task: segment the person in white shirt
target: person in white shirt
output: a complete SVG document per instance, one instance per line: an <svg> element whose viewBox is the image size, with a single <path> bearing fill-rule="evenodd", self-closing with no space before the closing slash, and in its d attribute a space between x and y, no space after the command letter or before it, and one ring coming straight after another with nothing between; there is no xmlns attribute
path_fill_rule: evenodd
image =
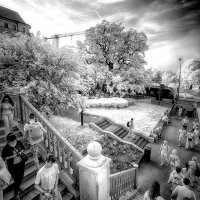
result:
<svg viewBox="0 0 200 200"><path fill-rule="evenodd" d="M200 126L199 125L198 119L195 119L195 120L192 124L193 129L195 129Z"/></svg>
<svg viewBox="0 0 200 200"><path fill-rule="evenodd" d="M183 126L179 131L177 137L178 135L178 146L180 147L183 141L185 140L186 136L187 133L185 128Z"/></svg>
<svg viewBox="0 0 200 200"><path fill-rule="evenodd" d="M169 118L167 114L162 117L162 121L164 121L168 126L169 120Z"/></svg>
<svg viewBox="0 0 200 200"><path fill-rule="evenodd" d="M190 198L194 198L192 199L196 200L196 198L195 193L191 190L189 189L190 181L188 178L184 178L183 181L183 185L181 186L177 186L174 191L173 191L171 195L171 199L175 199L176 197L176 200L184 200L182 199L186 197Z"/></svg>
<svg viewBox="0 0 200 200"><path fill-rule="evenodd" d="M193 129L189 131L188 131L186 135L186 144L185 149L192 148L193 148L194 144L194 133Z"/></svg>
<svg viewBox="0 0 200 200"><path fill-rule="evenodd" d="M171 171L175 170L177 166L180 166L180 160L177 154L178 154L177 150L175 149L173 149L172 152L169 157L169 164L171 168Z"/></svg>
<svg viewBox="0 0 200 200"><path fill-rule="evenodd" d="M134 140L135 139L135 135L133 131L134 129L134 120L135 119L131 118L131 121L128 122L129 126L129 130L130 138L131 136Z"/></svg>
<svg viewBox="0 0 200 200"><path fill-rule="evenodd" d="M43 127L41 123L35 120L35 116L32 112L29 117L29 123L26 123L24 127L24 137L25 143L27 140L29 144L30 142L31 147L31 151L33 155L34 162L37 168L38 171L40 167L40 165L39 167L38 154L38 148L40 143L44 140L44 135L42 134L47 132L46 131Z"/></svg>
<svg viewBox="0 0 200 200"><path fill-rule="evenodd" d="M160 150L161 160L161 164L159 165L163 166L165 161L168 163L168 157L169 149L168 142L165 140L163 144L161 145Z"/></svg>
<svg viewBox="0 0 200 200"><path fill-rule="evenodd" d="M184 126L187 130L188 123L189 125L189 121L186 115L185 117L182 121L183 128Z"/></svg>
<svg viewBox="0 0 200 200"><path fill-rule="evenodd" d="M35 182L35 189L39 191L41 194L41 200L62 200L62 198L60 193L58 190L59 169L57 164L55 163L55 159L53 155L49 154L47 156L45 165L38 171Z"/></svg>
<svg viewBox="0 0 200 200"><path fill-rule="evenodd" d="M194 142L195 146L198 146L199 142L200 132L199 131L199 127L195 127L194 134Z"/></svg>

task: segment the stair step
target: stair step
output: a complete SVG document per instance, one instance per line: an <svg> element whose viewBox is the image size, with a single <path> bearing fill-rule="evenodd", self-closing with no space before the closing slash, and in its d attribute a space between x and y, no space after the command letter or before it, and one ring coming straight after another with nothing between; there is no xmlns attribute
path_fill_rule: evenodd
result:
<svg viewBox="0 0 200 200"><path fill-rule="evenodd" d="M144 149L146 145L148 142L147 140L142 140L144 141L140 144L140 148Z"/></svg>
<svg viewBox="0 0 200 200"><path fill-rule="evenodd" d="M143 142L144 138L140 137L136 140L135 144L138 146Z"/></svg>
<svg viewBox="0 0 200 200"><path fill-rule="evenodd" d="M129 131L125 130L118 136L122 139L129 133L127 132Z"/></svg>
<svg viewBox="0 0 200 200"><path fill-rule="evenodd" d="M97 119L95 123L96 125L104 121L106 119L102 118L101 119Z"/></svg>
<svg viewBox="0 0 200 200"><path fill-rule="evenodd" d="M99 126L100 125L104 123L105 122L107 121L104 119L100 120L95 124Z"/></svg>
<svg viewBox="0 0 200 200"><path fill-rule="evenodd" d="M117 128L116 128L112 131L114 134L122 128L121 126L117 126Z"/></svg>
<svg viewBox="0 0 200 200"><path fill-rule="evenodd" d="M101 127L101 129L105 129L110 126L110 125L109 121L108 123Z"/></svg>
<svg viewBox="0 0 200 200"><path fill-rule="evenodd" d="M97 125L100 127L101 127L108 123L107 121L104 121L99 124Z"/></svg>
<svg viewBox="0 0 200 200"><path fill-rule="evenodd" d="M123 132L124 132L124 130L121 126L121 130L120 128L117 132L113 133L118 136Z"/></svg>
<svg viewBox="0 0 200 200"><path fill-rule="evenodd" d="M68 193L64 195L63 194L62 199L65 200L72 200L73 196L72 194Z"/></svg>

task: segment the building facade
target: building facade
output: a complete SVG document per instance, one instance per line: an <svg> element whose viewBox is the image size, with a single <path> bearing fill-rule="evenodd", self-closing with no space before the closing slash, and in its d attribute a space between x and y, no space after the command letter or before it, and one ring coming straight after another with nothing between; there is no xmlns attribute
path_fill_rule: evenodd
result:
<svg viewBox="0 0 200 200"><path fill-rule="evenodd" d="M26 34L30 34L30 31L29 33L31 26L28 24L26 24L19 14L16 12L7 8L0 6L0 33L7 32L7 33L11 33L20 32Z"/></svg>

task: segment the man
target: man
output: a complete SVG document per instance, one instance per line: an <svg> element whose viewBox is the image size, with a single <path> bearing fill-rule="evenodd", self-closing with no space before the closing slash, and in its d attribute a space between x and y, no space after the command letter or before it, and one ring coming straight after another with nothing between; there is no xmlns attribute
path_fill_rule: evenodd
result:
<svg viewBox="0 0 200 200"><path fill-rule="evenodd" d="M134 127L134 123L133 118L130 119L132 120L128 122L129 131L130 137L133 137L131 138L135 139L135 135L133 131Z"/></svg>
<svg viewBox="0 0 200 200"><path fill-rule="evenodd" d="M188 178L184 178L183 181L183 186L177 186L173 192L172 191L171 198L174 199L175 199L176 196L176 200L183 200L184 198L188 198L192 199L193 197L193 200L197 200L196 199L195 193L191 190L189 188L190 180Z"/></svg>
<svg viewBox="0 0 200 200"><path fill-rule="evenodd" d="M186 115L185 117L182 121L182 124L185 129L187 129L188 123L189 125L189 121Z"/></svg>
<svg viewBox="0 0 200 200"><path fill-rule="evenodd" d="M181 167L177 166L175 170L172 171L169 178L168 183L171 183L171 190L173 191L176 187L178 185L182 185L184 176L183 176Z"/></svg>
<svg viewBox="0 0 200 200"><path fill-rule="evenodd" d="M182 143L182 141L184 141L186 137L187 133L185 128L183 126L179 131L177 136L178 138L178 146L180 147Z"/></svg>
<svg viewBox="0 0 200 200"><path fill-rule="evenodd" d="M46 133L46 131L43 127L41 123L36 121L35 118L35 116L32 112L29 117L29 123L26 123L24 127L24 140L29 142L31 146L31 151L33 155L34 162L37 168L38 171L40 167L39 165L38 156L38 149L39 143L40 143L44 140L43 133L43 132Z"/></svg>
<svg viewBox="0 0 200 200"><path fill-rule="evenodd" d="M160 150L161 160L161 164L159 165L163 166L165 161L168 163L168 157L169 149L168 142L165 140L163 144L161 145Z"/></svg>
<svg viewBox="0 0 200 200"><path fill-rule="evenodd" d="M58 186L59 170L58 166L55 162L55 159L52 154L47 155L47 156L45 165L38 171L35 182L35 189L39 191L41 194L41 200L62 200L62 198L58 190Z"/></svg>

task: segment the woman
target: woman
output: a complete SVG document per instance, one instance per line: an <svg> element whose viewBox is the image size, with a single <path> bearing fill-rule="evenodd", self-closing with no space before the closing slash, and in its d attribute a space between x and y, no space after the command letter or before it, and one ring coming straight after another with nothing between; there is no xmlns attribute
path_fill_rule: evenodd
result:
<svg viewBox="0 0 200 200"><path fill-rule="evenodd" d="M178 153L176 149L173 149L172 151L172 155L171 153L169 157L169 163L171 168L171 172L172 171L176 169L176 167L180 166L180 160L177 154Z"/></svg>
<svg viewBox="0 0 200 200"><path fill-rule="evenodd" d="M6 135L11 132L13 131L13 116L14 104L11 98L7 95L5 95L2 100L1 103L0 107L1 107L2 114L2 118L4 123L5 129L5 133Z"/></svg>
<svg viewBox="0 0 200 200"><path fill-rule="evenodd" d="M162 144L160 148L161 162L161 166L163 166L165 161L168 162L168 157L169 149L168 142L165 140L163 144Z"/></svg>
<svg viewBox="0 0 200 200"><path fill-rule="evenodd" d="M194 130L192 129L189 131L188 132L186 135L186 144L185 149L192 148L194 147Z"/></svg>
<svg viewBox="0 0 200 200"><path fill-rule="evenodd" d="M6 138L7 142L7 143L3 149L2 152L2 157L7 163L8 170L13 178L14 180L14 199L19 199L19 189L24 175L25 167L25 163L22 159L20 155L24 150L24 146L23 146L22 142L17 140L15 134L11 133L9 133Z"/></svg>
<svg viewBox="0 0 200 200"><path fill-rule="evenodd" d="M179 130L178 135L178 146L180 147L183 141L185 140L186 136L186 129L183 127Z"/></svg>
<svg viewBox="0 0 200 200"><path fill-rule="evenodd" d="M191 184L191 186L194 186L194 183L197 179L196 174L196 170L199 165L197 161L197 160L196 156L193 156L191 161L189 161L188 165L189 163L189 173Z"/></svg>
<svg viewBox="0 0 200 200"><path fill-rule="evenodd" d="M183 168L182 169L182 173L185 178L189 178L190 177L189 174L189 164L187 163L185 163L185 167Z"/></svg>
<svg viewBox="0 0 200 200"><path fill-rule="evenodd" d="M197 146L198 146L199 142L200 132L199 131L199 127L195 127L194 134L194 145Z"/></svg>
<svg viewBox="0 0 200 200"><path fill-rule="evenodd" d="M3 159L0 157L0 199L3 200L3 190L7 187L10 182L11 176L6 167L6 165Z"/></svg>
<svg viewBox="0 0 200 200"><path fill-rule="evenodd" d="M157 182L153 182L151 186L150 190L149 190L145 192L143 200L164 200L160 195L160 184Z"/></svg>
<svg viewBox="0 0 200 200"><path fill-rule="evenodd" d="M189 125L189 121L186 115L185 117L182 121L182 124L185 129L187 129L188 123Z"/></svg>

